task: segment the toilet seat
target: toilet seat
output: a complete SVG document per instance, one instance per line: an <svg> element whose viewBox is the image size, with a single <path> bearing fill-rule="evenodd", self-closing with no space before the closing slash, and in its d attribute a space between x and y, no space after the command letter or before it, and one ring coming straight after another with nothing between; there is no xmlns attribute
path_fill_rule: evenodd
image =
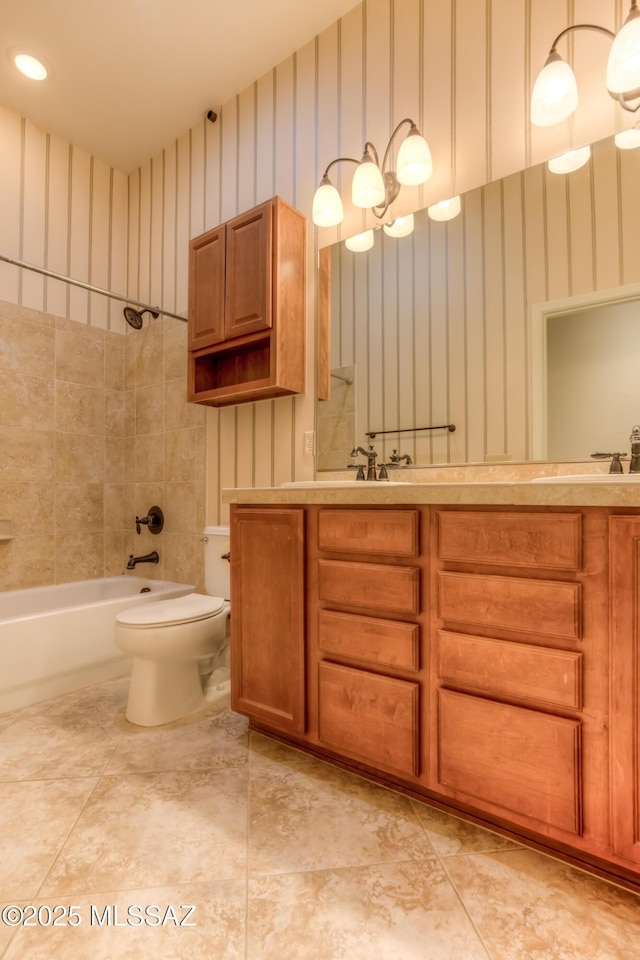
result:
<svg viewBox="0 0 640 960"><path fill-rule="evenodd" d="M140 628L159 626L170 626L199 621L210 618L221 612L226 602L223 598L197 594L190 594L173 599L157 601L139 605L120 612L116 618L116 624L129 627Z"/></svg>

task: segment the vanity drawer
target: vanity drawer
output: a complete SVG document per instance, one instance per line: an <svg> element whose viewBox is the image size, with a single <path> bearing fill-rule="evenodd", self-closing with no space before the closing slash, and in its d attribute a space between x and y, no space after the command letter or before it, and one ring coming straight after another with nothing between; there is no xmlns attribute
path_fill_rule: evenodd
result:
<svg viewBox="0 0 640 960"><path fill-rule="evenodd" d="M438 614L444 620L539 634L562 639L579 639L581 635L581 584L566 582L484 575L438 572Z"/></svg>
<svg viewBox="0 0 640 960"><path fill-rule="evenodd" d="M438 693L438 783L460 799L473 800L476 806L500 808L574 834L581 833L581 796L580 773L581 751L581 726L580 722L441 689Z"/></svg>
<svg viewBox="0 0 640 960"><path fill-rule="evenodd" d="M321 743L343 754L401 774L418 776L418 727L419 685L414 682L385 677L350 667L323 662L319 666L319 739Z"/></svg>
<svg viewBox="0 0 640 960"><path fill-rule="evenodd" d="M319 647L325 654L348 657L415 672L419 669L419 626L415 624L397 622L375 618L326 610L321 610L319 616Z"/></svg>
<svg viewBox="0 0 640 960"><path fill-rule="evenodd" d="M438 679L445 684L460 686L485 694L511 698L578 711L582 706L582 654L532 645L439 631L437 642Z"/></svg>
<svg viewBox="0 0 640 960"><path fill-rule="evenodd" d="M572 571L580 570L582 560L582 517L578 514L547 514L450 511L437 511L438 553L441 560L452 561L550 568Z"/></svg>
<svg viewBox="0 0 640 960"><path fill-rule="evenodd" d="M335 552L361 553L387 556L410 557L417 556L419 547L418 535L419 519L418 512L414 510L379 510L321 509L319 513L318 530L318 545L320 550Z"/></svg>
<svg viewBox="0 0 640 960"><path fill-rule="evenodd" d="M419 568L416 567L320 559L318 563L318 592L320 600L327 603L414 615L419 612Z"/></svg>

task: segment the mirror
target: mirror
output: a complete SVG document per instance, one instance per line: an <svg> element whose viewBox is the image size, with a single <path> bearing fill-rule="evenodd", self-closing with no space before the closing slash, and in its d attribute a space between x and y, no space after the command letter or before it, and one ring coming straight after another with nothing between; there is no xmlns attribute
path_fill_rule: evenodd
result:
<svg viewBox="0 0 640 960"><path fill-rule="evenodd" d="M636 378L629 383L633 364L625 370L624 406L612 402L612 374L598 367L599 347L591 349L588 394L594 409L611 412L609 421L600 417L597 438L582 429L593 418L584 405L584 422L574 430L555 429L568 407L557 408L558 382L571 383L577 374L572 364L584 350L576 347L586 337L613 338L613 325L605 313L580 323L577 310L585 317L593 305L640 296L640 150L619 150L611 138L593 145L591 161L570 175L554 175L544 163L464 194L461 215L447 222L433 222L424 210L416 213L414 233L396 240L376 229L374 247L366 253L353 253L341 242L330 248L330 372L354 379L351 384L331 376L330 399L318 402L318 470L345 469L352 444L367 445L367 431L375 431L378 456L388 462L394 450L418 465L536 459L586 459L598 448L628 450L629 429L640 420L640 343L627 319L624 346L615 349L635 359ZM575 349L568 340L552 359L552 376L547 376L547 346L558 338L545 336L552 317L574 315L564 332L577 338ZM640 316L640 305L628 309Z"/></svg>

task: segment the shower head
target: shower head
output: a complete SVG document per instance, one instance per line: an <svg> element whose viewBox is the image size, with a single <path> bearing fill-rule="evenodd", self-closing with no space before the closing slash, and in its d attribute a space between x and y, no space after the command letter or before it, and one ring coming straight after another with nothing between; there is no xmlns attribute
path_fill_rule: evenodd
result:
<svg viewBox="0 0 640 960"><path fill-rule="evenodd" d="M160 314L149 308L140 310L137 310L129 305L123 309L124 316L128 324L135 329L141 329L143 324L143 314L149 312L155 320Z"/></svg>

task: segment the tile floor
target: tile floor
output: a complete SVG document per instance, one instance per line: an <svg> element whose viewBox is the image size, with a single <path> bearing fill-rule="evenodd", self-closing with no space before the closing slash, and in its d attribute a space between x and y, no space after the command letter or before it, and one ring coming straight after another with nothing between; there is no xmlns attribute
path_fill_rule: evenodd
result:
<svg viewBox="0 0 640 960"><path fill-rule="evenodd" d="M7 907L0 923L0 957L6 960L378 960L638 960L640 956L640 898L545 857L247 731L246 721L220 705L181 722L157 729L135 728L123 717L128 681L118 679L0 717L0 908ZM21 909L28 926L9 926Z"/></svg>

